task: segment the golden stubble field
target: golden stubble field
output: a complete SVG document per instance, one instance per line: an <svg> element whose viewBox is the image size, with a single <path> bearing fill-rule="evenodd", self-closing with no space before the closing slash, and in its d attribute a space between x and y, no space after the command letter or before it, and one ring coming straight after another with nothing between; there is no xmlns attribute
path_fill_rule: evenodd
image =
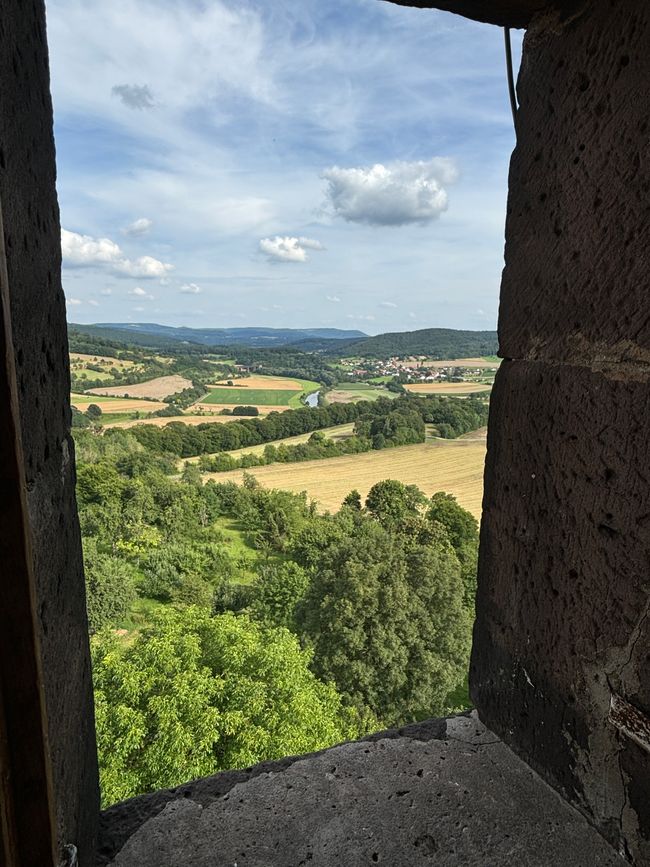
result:
<svg viewBox="0 0 650 867"><path fill-rule="evenodd" d="M106 398L103 400L99 397L87 394L81 395L72 394L70 400L71 405L83 412L87 409L90 404L95 404L101 409L103 413L116 413L139 412L148 413L167 408L167 404L152 400L142 400L134 398Z"/></svg>
<svg viewBox="0 0 650 867"><path fill-rule="evenodd" d="M485 438L440 441L321 460L289 464L276 464L247 470L266 488L276 488L297 492L306 491L310 498L316 500L323 510L337 511L344 497L353 489L357 489L364 499L374 483L386 479L396 479L406 484L416 484L428 497L439 490L453 494L461 505L480 520L483 485L483 472L486 448ZM203 478L242 483L244 471L237 470L223 473L206 473Z"/></svg>
<svg viewBox="0 0 650 867"><path fill-rule="evenodd" d="M231 379L233 387L255 389L278 390L290 390L301 391L302 387L300 383L295 380L289 378L265 376L252 376L248 377ZM228 380L226 379L209 386L208 389L214 389L226 387Z"/></svg>
<svg viewBox="0 0 650 867"><path fill-rule="evenodd" d="M424 383L406 384L404 387L410 392L417 394L466 395L481 392L491 391L491 386L486 384L467 382L432 382L430 383Z"/></svg>
<svg viewBox="0 0 650 867"><path fill-rule="evenodd" d="M87 394L122 397L126 395L133 398L143 397L161 399L193 386L191 381L179 375L170 375L152 379L142 383L131 385L122 385L87 389Z"/></svg>

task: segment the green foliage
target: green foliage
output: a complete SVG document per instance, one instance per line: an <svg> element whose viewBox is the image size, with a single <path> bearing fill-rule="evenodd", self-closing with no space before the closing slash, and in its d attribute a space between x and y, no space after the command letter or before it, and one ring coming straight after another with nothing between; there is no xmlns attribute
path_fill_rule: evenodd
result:
<svg viewBox="0 0 650 867"><path fill-rule="evenodd" d="M102 411L100 407L96 404L90 404L87 408L85 413L88 418L95 421L99 419L102 415Z"/></svg>
<svg viewBox="0 0 650 867"><path fill-rule="evenodd" d="M265 628L242 615L225 614L213 617L203 610L189 607L182 610L164 610L131 644L121 645L111 633L104 633L92 643L100 775L104 806L147 791L168 787L227 768L244 767L266 759L313 750L359 735L360 727L353 713L345 710L333 686L319 682L308 668L309 654L300 649L297 639L286 630Z"/></svg>
<svg viewBox="0 0 650 867"><path fill-rule="evenodd" d="M298 613L299 627L312 644L314 653L313 671L324 680L333 680L344 697L361 712L369 710L388 725L445 713L447 696L464 677L470 642L470 619L463 605L464 590L457 558L442 528L436 532L421 519L399 534L372 518L360 516L334 533L324 534L316 551L312 549L304 560L312 569L312 581Z"/></svg>
<svg viewBox="0 0 650 867"><path fill-rule="evenodd" d="M477 520L466 510L461 507L453 495L442 492L438 492L431 498L427 516L430 521L436 521L444 527L461 565L461 572L465 589L464 601L467 608L473 613L475 603L477 584L478 546L479 529Z"/></svg>
<svg viewBox="0 0 650 867"><path fill-rule="evenodd" d="M89 628L91 635L107 625L114 625L125 617L136 596L133 570L120 558L100 553L93 538L86 540L84 544L84 565L86 585L86 600Z"/></svg>
<svg viewBox="0 0 650 867"><path fill-rule="evenodd" d="M396 480L384 480L373 485L366 498L366 507L370 513L382 523L387 524L391 522L401 521L413 514L425 503L426 499L420 490L414 485L406 485Z"/></svg>
<svg viewBox="0 0 650 867"><path fill-rule="evenodd" d="M251 614L258 620L271 626L282 626L296 632L295 613L309 586L309 577L305 570L293 562L281 562L260 567L257 579L253 586L253 599L250 609Z"/></svg>

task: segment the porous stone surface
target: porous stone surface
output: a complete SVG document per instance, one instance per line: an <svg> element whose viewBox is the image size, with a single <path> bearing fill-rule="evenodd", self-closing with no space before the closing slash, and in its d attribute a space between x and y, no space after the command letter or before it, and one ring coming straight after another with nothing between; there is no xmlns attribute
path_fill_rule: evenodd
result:
<svg viewBox="0 0 650 867"><path fill-rule="evenodd" d="M173 800L160 814L142 826L112 862L113 867L244 867L301 867L332 867L380 864L419 867L434 865L462 865L539 867L559 864L574 867L611 867L624 863L577 811L572 810L517 757L473 718L450 719L444 740L420 741L405 737L347 744L295 762L279 773L264 773L235 786L223 797L205 807L191 799Z"/></svg>
<svg viewBox="0 0 650 867"><path fill-rule="evenodd" d="M535 15L551 7L564 16L569 15L585 0L389 0L400 5L423 8L432 8L459 14L463 16L483 22L514 28L523 28L528 26Z"/></svg>
<svg viewBox="0 0 650 867"><path fill-rule="evenodd" d="M69 383L65 306L60 277L60 226L55 184L55 162L44 5L40 0L3 0L0 29L0 197L3 208L12 319L30 519L32 524L38 609L44 667L47 673L45 687L60 843L75 843L79 848L82 867L91 863L98 809L98 788L81 544L75 501L73 446L70 436Z"/></svg>
<svg viewBox="0 0 650 867"><path fill-rule="evenodd" d="M650 7L640 0L594 0L565 22L553 13L536 17L526 36L518 88L521 104L511 171L499 331L503 362L492 394L479 565L479 586L469 688L482 720L579 808L621 852L637 864L650 864L650 753L609 720L609 707L613 693L650 719L650 571L650 326L647 227L649 213Z"/></svg>
<svg viewBox="0 0 650 867"><path fill-rule="evenodd" d="M517 126L517 144L510 167L506 244L499 329L502 354L512 358L535 358L590 363L604 360L650 362L650 310L648 306L650 262L648 231L650 208L650 5L644 0L595 0L582 6L580 15L564 23L555 15L539 16L527 32L517 90L520 105Z"/></svg>
<svg viewBox="0 0 650 867"><path fill-rule="evenodd" d="M174 788L159 791L133 798L110 807L100 815L97 867L105 867L140 826L160 813L170 802L181 799L190 799L204 807L223 797L237 784L246 782L264 773L277 773L285 770L297 761L304 760L306 756L290 756L275 760L267 761L249 768L225 771L212 776L195 780ZM375 733L363 738L360 742L368 742L405 737L420 741L444 739L447 727L447 720L434 718L429 720ZM325 750L310 755L320 756Z"/></svg>

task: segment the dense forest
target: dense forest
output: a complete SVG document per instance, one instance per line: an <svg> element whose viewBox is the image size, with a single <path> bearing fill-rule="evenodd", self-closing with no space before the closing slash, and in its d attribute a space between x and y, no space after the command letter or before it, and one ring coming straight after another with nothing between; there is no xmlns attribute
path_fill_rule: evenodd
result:
<svg viewBox="0 0 650 867"><path fill-rule="evenodd" d="M179 473L177 455L185 449L181 435L172 449L169 440L143 437L136 431L76 431L79 512L83 535L103 798L105 804L198 776L287 754L317 749L378 728L443 713L462 704L473 607L477 538L477 522L444 492L427 499L416 487L389 480L375 484L364 501L352 490L338 514L319 514L305 496L263 489L249 476L244 485L203 483L196 464ZM209 427L232 429L253 420Z"/></svg>
<svg viewBox="0 0 650 867"><path fill-rule="evenodd" d="M436 359L447 359L492 356L496 354L498 349L498 340L496 331L466 331L450 329L430 328L407 332L387 333L361 339L339 345L331 344L327 350L327 355L350 355L369 358L384 359L396 356L424 355Z"/></svg>

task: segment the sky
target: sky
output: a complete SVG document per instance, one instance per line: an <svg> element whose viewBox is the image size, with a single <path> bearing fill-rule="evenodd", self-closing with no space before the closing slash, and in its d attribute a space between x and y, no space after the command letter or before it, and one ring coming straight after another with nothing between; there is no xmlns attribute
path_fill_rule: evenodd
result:
<svg viewBox="0 0 650 867"><path fill-rule="evenodd" d="M503 244L508 163L515 139L506 86L502 30L446 13L401 7L377 0L113 0L47 0L47 11L62 229L63 275L69 322L147 322L194 327L335 327L375 333L430 327L493 329L496 325ZM520 37L515 33L515 56L519 56Z"/></svg>

